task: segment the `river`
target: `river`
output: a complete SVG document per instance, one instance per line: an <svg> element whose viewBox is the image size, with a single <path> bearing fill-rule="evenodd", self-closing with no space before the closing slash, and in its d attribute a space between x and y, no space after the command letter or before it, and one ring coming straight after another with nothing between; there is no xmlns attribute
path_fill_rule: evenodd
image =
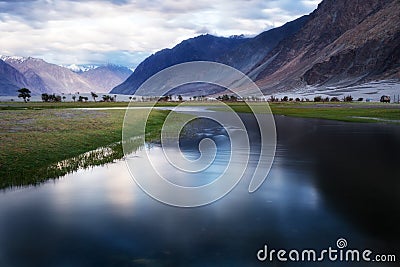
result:
<svg viewBox="0 0 400 267"><path fill-rule="evenodd" d="M37 266L75 266L298 266L399 266L395 263L335 262L312 263L308 262L282 263L277 260L260 262L256 253L266 245L271 249L311 249L320 250L330 247L337 248L336 241L340 238L346 239L349 248L364 250L369 249L375 254L396 254L399 261L400 233L400 170L398 166L400 158L400 127L395 125L350 123L313 119L295 118L276 116L278 139L276 155L271 171L262 186L254 193L248 194L249 177L245 177L228 195L210 205L194 208L179 208L160 203L143 192L132 179L123 161L72 173L53 181L49 181L39 186L5 190L0 193L0 266L8 267ZM203 132L199 130L196 138L218 134L220 152L210 168L194 181L200 184L209 182L211 175L220 171L227 159L229 142L217 124L210 124ZM189 156L198 153L196 142L191 139L182 139L182 150ZM140 162L140 154L149 149L153 157L157 158L163 152L159 144L152 144L134 154ZM251 115L243 115L250 136L257 136L258 132L252 125ZM260 139L255 137L251 139L252 155L257 154ZM185 178L175 175L175 183L185 183Z"/></svg>

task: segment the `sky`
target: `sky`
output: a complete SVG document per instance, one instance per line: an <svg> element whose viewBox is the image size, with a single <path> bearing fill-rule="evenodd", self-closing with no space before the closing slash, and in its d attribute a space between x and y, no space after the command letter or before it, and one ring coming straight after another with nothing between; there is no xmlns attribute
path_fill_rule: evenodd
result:
<svg viewBox="0 0 400 267"><path fill-rule="evenodd" d="M0 0L0 54L11 56L29 56L41 58L55 64L98 64L111 63L134 67L151 54L164 48L171 48L185 39L208 33L219 36L227 36L243 34L247 36L253 36L264 31L284 24L314 10L322 0L160 0L90 0L84 1L70 0Z"/></svg>

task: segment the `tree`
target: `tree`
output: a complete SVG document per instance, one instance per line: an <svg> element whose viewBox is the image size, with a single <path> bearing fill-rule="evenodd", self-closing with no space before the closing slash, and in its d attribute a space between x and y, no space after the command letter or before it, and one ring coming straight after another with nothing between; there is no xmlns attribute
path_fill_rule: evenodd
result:
<svg viewBox="0 0 400 267"><path fill-rule="evenodd" d="M183 100L183 97L180 95L178 95L178 100L181 101Z"/></svg>
<svg viewBox="0 0 400 267"><path fill-rule="evenodd" d="M96 101L96 99L98 96L95 92L91 92L91 95L94 100L95 103Z"/></svg>
<svg viewBox="0 0 400 267"><path fill-rule="evenodd" d="M42 100L45 102L61 102L62 97L60 95L57 95L57 96L54 94L50 95L46 93L43 93L41 96ZM65 96L63 96L64 100L65 98Z"/></svg>
<svg viewBox="0 0 400 267"><path fill-rule="evenodd" d="M75 103L76 97L76 95L72 95L72 98Z"/></svg>
<svg viewBox="0 0 400 267"><path fill-rule="evenodd" d="M382 97L381 95L380 102L385 103L390 103L391 99L390 96L384 95Z"/></svg>
<svg viewBox="0 0 400 267"><path fill-rule="evenodd" d="M104 102L113 102L115 99L109 95L103 95L102 98Z"/></svg>
<svg viewBox="0 0 400 267"><path fill-rule="evenodd" d="M47 93L43 93L41 96L42 101L45 102L49 102L49 98L50 99L48 94Z"/></svg>
<svg viewBox="0 0 400 267"><path fill-rule="evenodd" d="M322 101L322 97L320 96L315 96L314 98L314 102L321 102Z"/></svg>
<svg viewBox="0 0 400 267"><path fill-rule="evenodd" d="M23 98L25 103L27 103L27 98L28 100L31 96L31 91L29 89L25 88L22 88L20 89L16 92L20 92L19 93L18 97L21 98Z"/></svg>
<svg viewBox="0 0 400 267"><path fill-rule="evenodd" d="M235 95L231 95L230 97L230 101L236 102L238 99Z"/></svg>
<svg viewBox="0 0 400 267"><path fill-rule="evenodd" d="M79 96L78 101L78 102L82 102L85 101L85 103L88 99L88 97Z"/></svg>
<svg viewBox="0 0 400 267"><path fill-rule="evenodd" d="M229 97L227 94L225 94L216 98L219 100L222 101L229 101L230 98Z"/></svg>
<svg viewBox="0 0 400 267"><path fill-rule="evenodd" d="M273 102L278 101L277 97L276 99L272 94L268 100L269 102Z"/></svg>
<svg viewBox="0 0 400 267"><path fill-rule="evenodd" d="M353 101L353 97L350 95L347 96L343 98L345 99L343 99L345 103L346 102L352 102Z"/></svg>
<svg viewBox="0 0 400 267"><path fill-rule="evenodd" d="M169 100L169 96L163 96L159 98L159 101L166 102Z"/></svg>

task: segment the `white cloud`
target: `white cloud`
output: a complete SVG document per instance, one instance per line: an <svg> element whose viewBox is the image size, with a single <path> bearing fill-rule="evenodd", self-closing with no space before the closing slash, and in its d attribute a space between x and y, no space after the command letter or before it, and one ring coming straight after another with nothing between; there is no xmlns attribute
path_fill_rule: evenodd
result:
<svg viewBox="0 0 400 267"><path fill-rule="evenodd" d="M0 1L0 31L2 35L0 42L0 54L31 56L36 56L58 64L91 63L104 61L136 66L143 58L156 51L166 47L172 47L183 40L207 32L223 36L242 34L254 35L267 29L281 25L304 14L312 11L320 1L306 0L301 1L289 0L271 1L257 0L230 0L216 1L212 0L198 1L188 0L176 1L168 0L146 1L114 0L82 1L62 0L56 1L48 0Z"/></svg>

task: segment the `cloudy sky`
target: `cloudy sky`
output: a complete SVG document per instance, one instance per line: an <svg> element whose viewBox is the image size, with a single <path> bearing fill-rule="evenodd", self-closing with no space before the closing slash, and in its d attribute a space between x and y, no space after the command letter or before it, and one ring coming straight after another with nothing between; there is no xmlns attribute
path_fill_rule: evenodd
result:
<svg viewBox="0 0 400 267"><path fill-rule="evenodd" d="M185 39L206 33L222 36L228 36L237 34L254 35L268 29L279 26L300 16L312 12L322 0L175 0L90 0L86 1L72 0L0 0L0 54L7 55L32 56L42 58L49 62L59 64L87 64L114 63L134 67L149 55L163 48L172 47Z"/></svg>

